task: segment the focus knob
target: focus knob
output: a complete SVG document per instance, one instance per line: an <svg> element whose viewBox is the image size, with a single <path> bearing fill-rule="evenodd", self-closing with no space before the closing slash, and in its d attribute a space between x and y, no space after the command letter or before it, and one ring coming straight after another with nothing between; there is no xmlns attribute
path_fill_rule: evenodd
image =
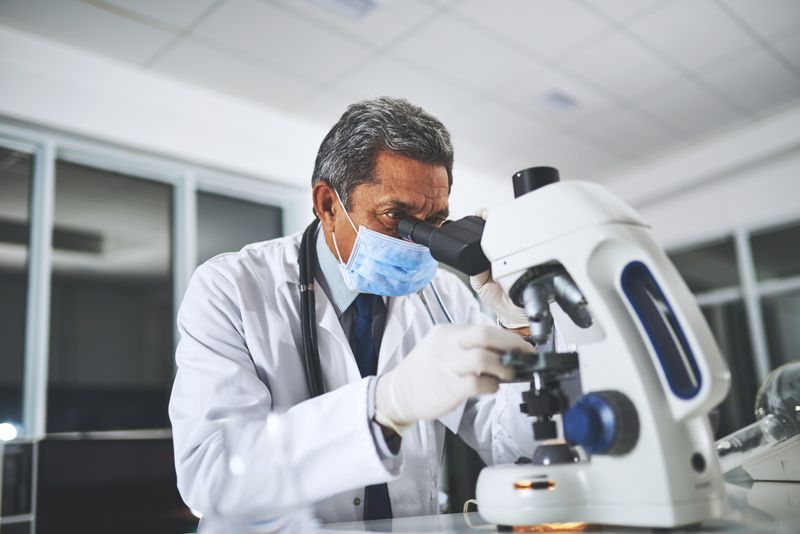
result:
<svg viewBox="0 0 800 534"><path fill-rule="evenodd" d="M563 415L564 435L567 441L583 446L587 453L594 454L622 455L631 451L638 441L639 431L638 416L634 405L625 394L615 391L601 391L586 394Z"/></svg>

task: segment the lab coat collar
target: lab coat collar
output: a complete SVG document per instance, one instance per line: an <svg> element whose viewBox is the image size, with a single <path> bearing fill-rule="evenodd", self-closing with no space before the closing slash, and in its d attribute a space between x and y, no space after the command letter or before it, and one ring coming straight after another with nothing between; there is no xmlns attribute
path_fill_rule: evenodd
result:
<svg viewBox="0 0 800 534"><path fill-rule="evenodd" d="M282 269L283 275L283 282L299 285L299 252L302 235L302 231L285 237L286 244L283 248L283 256L284 268Z"/></svg>

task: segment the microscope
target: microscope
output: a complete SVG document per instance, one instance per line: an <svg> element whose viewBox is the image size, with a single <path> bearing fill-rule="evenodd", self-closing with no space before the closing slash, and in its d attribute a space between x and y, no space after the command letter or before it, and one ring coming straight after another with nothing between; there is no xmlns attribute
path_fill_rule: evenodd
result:
<svg viewBox="0 0 800 534"><path fill-rule="evenodd" d="M597 183L560 181L557 169L535 166L513 176L514 200L490 212L486 220L471 216L436 228L411 217L400 222L400 234L429 247L434 258L472 276L490 267L494 278L529 318L531 342L541 347L551 339L554 324L569 345L546 352L503 354L503 363L513 367L519 380L531 383L522 396L520 410L530 417L535 449L514 464L489 466L480 473L476 494L481 517L502 527L573 522L672 529L720 516L725 509L725 494L708 415L726 396L730 380L727 366L690 291L649 229L634 210ZM578 377L579 389L568 394L566 384Z"/></svg>

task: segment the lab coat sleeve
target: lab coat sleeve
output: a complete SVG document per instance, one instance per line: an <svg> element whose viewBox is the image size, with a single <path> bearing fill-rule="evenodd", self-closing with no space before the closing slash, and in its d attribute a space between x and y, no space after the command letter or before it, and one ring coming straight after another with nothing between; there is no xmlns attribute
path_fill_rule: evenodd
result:
<svg viewBox="0 0 800 534"><path fill-rule="evenodd" d="M532 418L521 412L519 406L522 402L522 393L530 389L530 384L526 382L501 384L496 394L477 397L469 400L466 405L459 429L458 434L466 443L478 453L487 465L516 462L519 457L531 457L537 444L533 436ZM571 400L580 395L580 385L578 373L561 383ZM555 350L566 350L566 345L557 328L555 334Z"/></svg>
<svg viewBox="0 0 800 534"><path fill-rule="evenodd" d="M172 424L178 487L183 499L192 508L206 514L222 509L229 514L261 512L275 506L293 506L298 495L306 502L318 501L340 492L390 480L399 473L402 462L389 463L382 461L375 446L368 417L368 394L373 388L369 377L293 406L280 419L280 425L269 425L267 419L272 403L268 386L259 379L248 349L234 285L212 265L206 264L198 268L191 280L178 314L180 340L176 355L178 368L172 392L169 411ZM245 470L242 476L230 476L231 451L236 453L237 465ZM289 491L285 484L293 480L296 491Z"/></svg>
<svg viewBox="0 0 800 534"><path fill-rule="evenodd" d="M479 454L483 461L489 465L516 461L521 456L530 456L534 447L534 442L529 418L520 412L519 407L522 391L528 389L528 384L515 384L501 384L498 393L476 397L467 401L458 429L458 436ZM452 309L460 311L455 318L456 322L472 324L497 324L494 320L481 311L479 302L461 282L452 279L447 291L452 295L453 302Z"/></svg>

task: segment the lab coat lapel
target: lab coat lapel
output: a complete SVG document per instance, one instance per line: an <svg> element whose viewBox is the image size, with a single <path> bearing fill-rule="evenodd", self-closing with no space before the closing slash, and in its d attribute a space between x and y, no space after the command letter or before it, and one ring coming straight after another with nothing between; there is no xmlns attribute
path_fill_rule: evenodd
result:
<svg viewBox="0 0 800 534"><path fill-rule="evenodd" d="M320 359L326 390L330 391L348 383L360 380L361 376L357 364L334 307L321 287L317 284L314 289L316 314L319 327L318 331L325 335L318 335Z"/></svg>
<svg viewBox="0 0 800 534"><path fill-rule="evenodd" d="M382 375L385 370L391 370L399 361L406 351L403 350L404 346L402 342L409 332L415 317L428 317L421 314L424 310L417 310L413 300L420 298L414 294L403 297L393 297L389 299L389 305L387 310L386 323L379 354L378 375Z"/></svg>

